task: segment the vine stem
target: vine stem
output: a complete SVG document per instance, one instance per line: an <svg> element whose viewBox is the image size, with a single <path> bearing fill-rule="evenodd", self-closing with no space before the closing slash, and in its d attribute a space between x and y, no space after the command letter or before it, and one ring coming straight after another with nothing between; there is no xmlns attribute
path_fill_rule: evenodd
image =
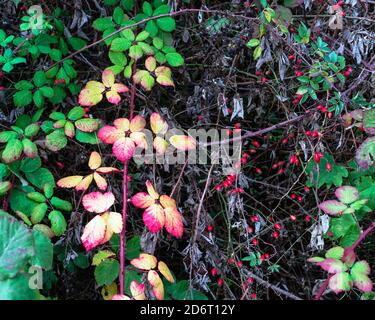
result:
<svg viewBox="0 0 375 320"><path fill-rule="evenodd" d="M120 294L124 296L124 285L125 265L125 252L126 240L125 242L126 236L126 229L127 207L127 187L128 165L128 161L124 161L123 176L123 203L122 218L123 226L120 238Z"/></svg>
<svg viewBox="0 0 375 320"><path fill-rule="evenodd" d="M125 261L126 239L126 229L127 207L127 200L128 196L127 192L128 172L128 161L124 161L123 174L123 201L122 220L123 226L122 231L120 237L120 295L124 295L124 287L125 265ZM130 122L133 118L135 104L136 86L134 79L133 80L131 89L130 104ZM136 60L133 65L133 74L136 69Z"/></svg>
<svg viewBox="0 0 375 320"><path fill-rule="evenodd" d="M347 249L346 252L353 252L361 243L367 236L375 230L375 221L373 221L369 227L365 230L355 242L352 246ZM318 291L314 298L314 300L320 300L321 296L323 295L327 288L330 280L333 275L330 275L324 282ZM345 255L343 258L344 259Z"/></svg>
<svg viewBox="0 0 375 320"><path fill-rule="evenodd" d="M189 13L200 13L219 14L223 14L248 20L258 20L258 18L253 18L238 14L219 10L201 9L195 9L185 9L155 16L149 17L133 24L122 27L108 35L90 44L89 44L58 61L46 69L46 71L54 67L64 61L71 58L76 55L110 38L124 30L129 29L134 27L145 23L149 21L154 20L165 17L169 17L176 16Z"/></svg>

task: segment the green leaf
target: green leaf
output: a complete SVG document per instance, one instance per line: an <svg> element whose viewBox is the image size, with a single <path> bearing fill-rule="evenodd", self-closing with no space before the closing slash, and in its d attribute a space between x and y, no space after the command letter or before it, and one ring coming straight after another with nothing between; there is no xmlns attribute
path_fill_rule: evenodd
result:
<svg viewBox="0 0 375 320"><path fill-rule="evenodd" d="M371 292L373 287L372 281L371 280L368 276L370 273L370 268L369 264L365 261L357 261L353 266L351 270L351 275L353 279L355 286L359 288L361 291L366 292Z"/></svg>
<svg viewBox="0 0 375 320"><path fill-rule="evenodd" d="M80 38L76 37L70 37L68 40L68 41L74 50L79 50L86 46L87 42L84 40Z"/></svg>
<svg viewBox="0 0 375 320"><path fill-rule="evenodd" d="M149 21L148 21L146 25L145 30L148 31L151 37L155 37L158 33L159 29L158 31L158 27L155 22L156 21L151 20Z"/></svg>
<svg viewBox="0 0 375 320"><path fill-rule="evenodd" d="M134 45L130 47L129 51L129 55L132 59L136 60L140 59L143 55L142 47L139 45Z"/></svg>
<svg viewBox="0 0 375 320"><path fill-rule="evenodd" d="M175 30L176 28L176 24L174 19L170 17L164 17L156 20L156 23L158 27L162 30L166 32L171 32ZM150 33L151 35L151 32Z"/></svg>
<svg viewBox="0 0 375 320"><path fill-rule="evenodd" d="M37 170L37 169L41 167L41 161L40 157L35 157L37 158L26 158L22 159L20 167L20 170L25 173L29 172L33 172Z"/></svg>
<svg viewBox="0 0 375 320"><path fill-rule="evenodd" d="M89 133L78 130L76 130L76 134L75 137L79 142L86 143L94 145L98 144L100 142L95 133Z"/></svg>
<svg viewBox="0 0 375 320"><path fill-rule="evenodd" d="M61 210L70 212L74 209L73 208L70 202L63 200L57 197L52 197L50 201L53 207Z"/></svg>
<svg viewBox="0 0 375 320"><path fill-rule="evenodd" d="M38 188L43 190L43 189L46 184L51 184L49 185L55 186L55 181L53 176L51 172L46 168L41 167L35 171L30 173L26 173L25 175L27 179L30 183Z"/></svg>
<svg viewBox="0 0 375 320"><path fill-rule="evenodd" d="M23 145L21 141L17 139L10 139L2 153L2 158L5 163L10 163L20 158L21 155L23 150Z"/></svg>
<svg viewBox="0 0 375 320"><path fill-rule="evenodd" d="M110 51L109 54L109 58L111 62L115 65L123 67L127 64L127 59L124 53L120 52Z"/></svg>
<svg viewBox="0 0 375 320"><path fill-rule="evenodd" d="M48 217L51 223L51 226L52 230L56 236L61 236L66 230L67 225L66 221L64 217L60 211L54 210L53 212L52 210L48 216Z"/></svg>
<svg viewBox="0 0 375 320"><path fill-rule="evenodd" d="M48 270L52 268L53 258L53 246L50 239L43 233L37 230L33 230L33 234L35 245L35 256L33 257L32 264L34 266L38 266L46 270Z"/></svg>
<svg viewBox="0 0 375 320"><path fill-rule="evenodd" d="M60 50L56 49L52 49L49 54L50 58L54 61L56 62L62 59L62 52ZM48 77L47 74L46 76Z"/></svg>
<svg viewBox="0 0 375 320"><path fill-rule="evenodd" d="M113 14L113 18L116 23L120 25L121 25L124 20L124 12L121 7L116 7L114 10Z"/></svg>
<svg viewBox="0 0 375 320"><path fill-rule="evenodd" d="M44 97L41 91L40 90L36 90L33 96L34 105L35 104L38 108L42 108L44 105Z"/></svg>
<svg viewBox="0 0 375 320"><path fill-rule="evenodd" d="M121 36L125 38L131 42L133 42L135 40L135 36L133 31L129 28L130 29L126 29L120 32Z"/></svg>
<svg viewBox="0 0 375 320"><path fill-rule="evenodd" d="M340 247L339 245L328 250L325 255L326 258L330 258L340 260L343 256L344 252L344 248Z"/></svg>
<svg viewBox="0 0 375 320"><path fill-rule="evenodd" d="M113 259L107 259L100 263L95 269L94 275L98 286L109 285L118 278L120 269L120 266L118 261Z"/></svg>
<svg viewBox="0 0 375 320"><path fill-rule="evenodd" d="M142 41L146 40L149 36L150 35L149 32L145 31L143 31L139 33L136 38L136 41Z"/></svg>
<svg viewBox="0 0 375 320"><path fill-rule="evenodd" d="M173 67L178 67L184 64L184 60L182 56L178 53L168 53L166 56L167 62Z"/></svg>
<svg viewBox="0 0 375 320"><path fill-rule="evenodd" d="M28 276L24 275L19 275L16 277L11 279L7 279L3 281L0 281L0 300L36 300L41 299L41 297L37 290L30 289Z"/></svg>
<svg viewBox="0 0 375 320"><path fill-rule="evenodd" d="M33 81L36 87L40 87L44 85L47 81L47 79L45 73L42 71L38 71L34 73Z"/></svg>
<svg viewBox="0 0 375 320"><path fill-rule="evenodd" d="M84 116L85 112L84 108L78 106L73 108L69 111L69 112L67 116L69 120L74 121L81 119Z"/></svg>
<svg viewBox="0 0 375 320"><path fill-rule="evenodd" d="M256 60L260 57L262 53L262 49L261 46L257 46L254 51L253 53L253 57L255 61Z"/></svg>
<svg viewBox="0 0 375 320"><path fill-rule="evenodd" d="M153 10L151 5L148 1L144 1L143 4L142 9L144 13L145 14L149 17L152 16Z"/></svg>
<svg viewBox="0 0 375 320"><path fill-rule="evenodd" d="M50 150L56 152L62 149L66 146L67 142L67 139L64 133L58 130L55 131L46 136L46 147Z"/></svg>
<svg viewBox="0 0 375 320"><path fill-rule="evenodd" d="M13 96L13 101L16 107L24 107L30 104L31 104L33 96L31 91L27 90L17 91Z"/></svg>
<svg viewBox="0 0 375 320"><path fill-rule="evenodd" d="M45 196L42 193L38 192L29 192L27 195L28 198L36 202L40 203L44 203L46 200Z"/></svg>
<svg viewBox="0 0 375 320"><path fill-rule="evenodd" d="M110 17L106 17L104 18L100 18L96 19L93 23L93 28L97 30L98 31L103 31L107 29L115 26L111 18Z"/></svg>
<svg viewBox="0 0 375 320"><path fill-rule="evenodd" d="M109 48L113 51L124 51L128 50L131 46L132 45L131 41L128 40L124 38L117 38L113 40L111 44L111 48Z"/></svg>
<svg viewBox="0 0 375 320"><path fill-rule="evenodd" d="M5 143L9 141L10 140L17 138L20 135L17 132L13 131L3 131L1 132L0 133L0 141L1 143Z"/></svg>
<svg viewBox="0 0 375 320"><path fill-rule="evenodd" d="M39 204L27 198L27 193L36 191L33 187L29 186L17 186L12 189L12 191L10 197L10 205L11 209L15 212L19 211L27 215L28 216L30 216L34 207L38 205Z"/></svg>
<svg viewBox="0 0 375 320"><path fill-rule="evenodd" d="M4 280L7 278L16 276L21 271L25 268L29 260L34 254L34 246L32 233L25 225L8 215L1 215L0 218L0 280Z"/></svg>
<svg viewBox="0 0 375 320"><path fill-rule="evenodd" d="M44 86L39 89L43 96L47 98L52 98L54 95L54 90L50 87Z"/></svg>
<svg viewBox="0 0 375 320"><path fill-rule="evenodd" d="M246 46L251 48L253 47L257 47L260 43L259 39L254 38L252 39L251 40L247 42Z"/></svg>
<svg viewBox="0 0 375 320"><path fill-rule="evenodd" d="M137 258L138 258L141 252L140 236L134 236L126 242L126 249L127 247L126 254L126 258L130 260Z"/></svg>
<svg viewBox="0 0 375 320"><path fill-rule="evenodd" d="M102 250L98 252L93 256L92 263L92 265L97 266L102 262L107 259L111 257L115 256L115 253L111 252L113 251L106 250Z"/></svg>
<svg viewBox="0 0 375 320"><path fill-rule="evenodd" d="M45 203L41 203L34 207L31 213L31 221L33 224L37 224L41 222L44 218L46 214L48 209L48 205Z"/></svg>
<svg viewBox="0 0 375 320"><path fill-rule="evenodd" d="M25 136L29 137L33 137L34 136L39 132L40 126L38 124L34 123L33 123L29 125L25 128L24 133L25 131Z"/></svg>

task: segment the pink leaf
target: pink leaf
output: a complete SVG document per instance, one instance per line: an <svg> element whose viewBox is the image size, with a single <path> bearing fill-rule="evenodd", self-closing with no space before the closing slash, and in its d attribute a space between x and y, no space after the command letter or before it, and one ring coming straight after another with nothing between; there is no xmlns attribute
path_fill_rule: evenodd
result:
<svg viewBox="0 0 375 320"><path fill-rule="evenodd" d="M128 160L131 159L134 154L135 149L135 145L134 141L130 138L126 137L121 137L123 138L118 139L113 145L112 151L118 160L123 162Z"/></svg>
<svg viewBox="0 0 375 320"><path fill-rule="evenodd" d="M326 213L334 216L338 215L344 211L347 207L346 205L338 201L334 200L327 200L329 201L325 201L319 204L318 207Z"/></svg>
<svg viewBox="0 0 375 320"><path fill-rule="evenodd" d="M102 192L92 192L92 193L85 195L82 200L83 205L86 210L90 212L101 213L106 211L113 205L115 200L114 196L112 192L100 193Z"/></svg>
<svg viewBox="0 0 375 320"><path fill-rule="evenodd" d="M109 144L113 144L114 142L122 137L126 137L125 136L124 132L120 131L120 130L113 126L104 126L99 130L98 135L99 139L105 143Z"/></svg>
<svg viewBox="0 0 375 320"><path fill-rule="evenodd" d="M156 271L152 270L151 269L148 273L148 280L152 287L153 294L154 294L157 300L163 300L164 298L164 287L161 279L159 275Z"/></svg>
<svg viewBox="0 0 375 320"><path fill-rule="evenodd" d="M130 289L132 296L135 300L146 300L146 295L145 297L144 291L145 287L144 284L138 284L138 282L134 280L130 283Z"/></svg>
<svg viewBox="0 0 375 320"><path fill-rule="evenodd" d="M155 199L154 199L148 194L144 192L139 192L131 198L131 201L134 206L138 208L142 208L144 209L149 207L155 203Z"/></svg>
<svg viewBox="0 0 375 320"><path fill-rule="evenodd" d="M105 87L110 88L114 85L115 79L115 78L114 74L112 70L104 70L102 74L102 81L105 86Z"/></svg>
<svg viewBox="0 0 375 320"><path fill-rule="evenodd" d="M152 131L156 134L164 134L166 133L168 129L168 125L166 121L161 117L159 113L152 113L150 117L150 123Z"/></svg>
<svg viewBox="0 0 375 320"><path fill-rule="evenodd" d="M165 217L163 208L158 204L153 204L144 211L143 216L143 220L146 226L149 230L150 232L155 233L156 233L161 230L165 223Z"/></svg>
<svg viewBox="0 0 375 320"><path fill-rule="evenodd" d="M119 104L121 100L121 96L115 91L113 90L109 90L111 91L106 92L106 97L108 101L109 102L115 105L117 105Z"/></svg>
<svg viewBox="0 0 375 320"><path fill-rule="evenodd" d="M111 88L111 90L115 91L119 93L124 93L129 92L129 88L125 85L121 83L115 83Z"/></svg>
<svg viewBox="0 0 375 320"><path fill-rule="evenodd" d="M105 179L96 172L94 172L93 176L95 181L97 185L100 190L105 191L107 188L107 183Z"/></svg>
<svg viewBox="0 0 375 320"><path fill-rule="evenodd" d="M157 258L152 255L144 253L141 253L139 257L139 258L132 259L130 263L135 267L142 270L150 270L156 267L157 263Z"/></svg>
<svg viewBox="0 0 375 320"><path fill-rule="evenodd" d="M330 258L328 258L323 261L316 264L319 266L324 270L330 273L335 273L342 272L347 270L347 266L341 261L336 259Z"/></svg>
<svg viewBox="0 0 375 320"><path fill-rule="evenodd" d="M93 248L101 244L105 235L106 229L106 224L104 219L99 215L98 215L92 219L85 227L83 233L81 237L82 242L86 249L86 251L88 251Z"/></svg>
<svg viewBox="0 0 375 320"><path fill-rule="evenodd" d="M178 150L184 151L188 150L192 150L196 148L196 140L193 138L189 136L181 135L174 135L169 140L172 145Z"/></svg>
<svg viewBox="0 0 375 320"><path fill-rule="evenodd" d="M130 125L130 131L132 132L136 132L140 131L145 127L146 123L145 119L141 116L137 115L131 120Z"/></svg>
<svg viewBox="0 0 375 320"><path fill-rule="evenodd" d="M166 229L169 233L177 238L181 238L183 234L183 225L181 213L174 207L168 207L164 209L165 215L165 227Z"/></svg>

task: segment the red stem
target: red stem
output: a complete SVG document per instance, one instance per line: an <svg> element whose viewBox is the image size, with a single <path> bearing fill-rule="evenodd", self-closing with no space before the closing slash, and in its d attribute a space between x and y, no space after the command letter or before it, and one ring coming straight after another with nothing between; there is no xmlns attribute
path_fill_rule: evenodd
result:
<svg viewBox="0 0 375 320"><path fill-rule="evenodd" d="M120 295L124 295L124 286L125 266L125 262L126 240L126 229L127 207L127 192L128 170L128 161L125 161L123 171L123 205L122 216L123 228L120 237ZM133 78L133 81L131 90L130 103L130 120L132 120L134 111L136 88L136 84ZM136 69L136 60L133 65L133 74Z"/></svg>
<svg viewBox="0 0 375 320"><path fill-rule="evenodd" d="M125 242L126 236L126 228L127 206L127 176L128 162L126 161L124 162L123 175L123 207L122 214L123 228L120 237L120 294L123 295L124 293L124 285L125 265L125 252L126 240Z"/></svg>

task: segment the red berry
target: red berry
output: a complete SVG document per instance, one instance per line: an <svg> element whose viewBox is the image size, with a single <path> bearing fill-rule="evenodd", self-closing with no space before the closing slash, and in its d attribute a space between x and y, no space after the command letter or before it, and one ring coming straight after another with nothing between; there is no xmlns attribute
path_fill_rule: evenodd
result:
<svg viewBox="0 0 375 320"><path fill-rule="evenodd" d="M222 190L222 186L220 185L216 185L215 187L216 191L221 191Z"/></svg>
<svg viewBox="0 0 375 320"><path fill-rule="evenodd" d="M278 174L280 174L284 173L284 169L282 168L281 167L278 171Z"/></svg>
<svg viewBox="0 0 375 320"><path fill-rule="evenodd" d="M213 226L209 225L208 227L207 225L207 230L208 232L212 232L213 228Z"/></svg>
<svg viewBox="0 0 375 320"><path fill-rule="evenodd" d="M284 144L287 144L288 142L288 138L287 140L286 138L282 140L283 145Z"/></svg>
<svg viewBox="0 0 375 320"><path fill-rule="evenodd" d="M310 136L311 134L311 132L309 131L307 131L305 132L306 136Z"/></svg>
<svg viewBox="0 0 375 320"><path fill-rule="evenodd" d="M261 169L257 167L255 170L257 174L261 174L262 172L262 170Z"/></svg>
<svg viewBox="0 0 375 320"><path fill-rule="evenodd" d="M256 297L257 297L255 293L253 293L250 295L251 299L256 299Z"/></svg>
<svg viewBox="0 0 375 320"><path fill-rule="evenodd" d="M55 79L54 82L54 84L59 84L60 82L60 80L59 79Z"/></svg>
<svg viewBox="0 0 375 320"><path fill-rule="evenodd" d="M315 153L314 156L314 161L318 164L319 164L322 157L322 154L320 153Z"/></svg>
<svg viewBox="0 0 375 320"><path fill-rule="evenodd" d="M299 77L303 76L303 72L301 71L296 71L296 73L295 73L297 77Z"/></svg>
<svg viewBox="0 0 375 320"><path fill-rule="evenodd" d="M252 227L248 227L247 230L248 233L253 233L253 231L254 231Z"/></svg>
<svg viewBox="0 0 375 320"><path fill-rule="evenodd" d="M305 186L304 189L304 190L307 194L310 190L309 187Z"/></svg>
<svg viewBox="0 0 375 320"><path fill-rule="evenodd" d="M340 14L343 18L346 14L343 10Z"/></svg>
<svg viewBox="0 0 375 320"><path fill-rule="evenodd" d="M255 74L255 75L260 76L262 73L260 71L256 71Z"/></svg>
<svg viewBox="0 0 375 320"><path fill-rule="evenodd" d="M255 154L256 152L256 150L254 149L250 149L249 151L250 153Z"/></svg>
<svg viewBox="0 0 375 320"><path fill-rule="evenodd" d="M243 265L242 261L238 261L237 264L238 268L241 268Z"/></svg>
<svg viewBox="0 0 375 320"><path fill-rule="evenodd" d="M326 163L326 170L330 172L332 170L332 166L328 163Z"/></svg>
<svg viewBox="0 0 375 320"><path fill-rule="evenodd" d="M290 217L291 221L295 221L297 219L295 215L290 215Z"/></svg>
<svg viewBox="0 0 375 320"><path fill-rule="evenodd" d="M279 237L279 233L275 231L275 232L272 233L272 237L276 239Z"/></svg>
<svg viewBox="0 0 375 320"><path fill-rule="evenodd" d="M86 114L85 113L84 118L88 118L89 116L90 115Z"/></svg>
<svg viewBox="0 0 375 320"><path fill-rule="evenodd" d="M253 239L252 242L252 243L254 246L258 245L258 240L257 239Z"/></svg>
<svg viewBox="0 0 375 320"><path fill-rule="evenodd" d="M233 258L229 258L228 261L229 264L233 264L234 263L234 259Z"/></svg>
<svg viewBox="0 0 375 320"><path fill-rule="evenodd" d="M277 230L280 230L281 229L281 225L279 223L275 223L277 224L274 224L274 228Z"/></svg>
<svg viewBox="0 0 375 320"><path fill-rule="evenodd" d="M308 214L306 217L305 215L305 221L308 222L309 222L311 218Z"/></svg>
<svg viewBox="0 0 375 320"><path fill-rule="evenodd" d="M297 198L300 203L303 199L302 196L298 196L298 198Z"/></svg>
<svg viewBox="0 0 375 320"><path fill-rule="evenodd" d="M231 110L228 106L227 111L230 115L231 111Z"/></svg>
<svg viewBox="0 0 375 320"><path fill-rule="evenodd" d="M252 140L251 144L252 142L252 144L255 148L259 148L260 147L260 143L258 141L254 140Z"/></svg>
<svg viewBox="0 0 375 320"><path fill-rule="evenodd" d="M261 81L264 83L267 82L267 78L266 77L262 77Z"/></svg>
<svg viewBox="0 0 375 320"><path fill-rule="evenodd" d="M293 55L289 55L288 59L290 60L294 60L295 58L296 57L292 54Z"/></svg>
<svg viewBox="0 0 375 320"><path fill-rule="evenodd" d="M220 278L220 280L219 278L217 282L218 286L222 286L223 284L223 279Z"/></svg>
<svg viewBox="0 0 375 320"><path fill-rule="evenodd" d="M291 198L294 199L296 199L297 195L293 193L292 195L291 193Z"/></svg>
<svg viewBox="0 0 375 320"><path fill-rule="evenodd" d="M66 80L64 79L59 80L61 81L61 83L65 84L66 82Z"/></svg>
<svg viewBox="0 0 375 320"><path fill-rule="evenodd" d="M249 277L247 280L248 283L251 284L255 281L254 280L252 277Z"/></svg>
<svg viewBox="0 0 375 320"><path fill-rule="evenodd" d="M89 108L85 107L87 108L84 108L84 110L86 113L89 112Z"/></svg>
<svg viewBox="0 0 375 320"><path fill-rule="evenodd" d="M212 268L211 270L211 274L212 276L216 276L217 274L217 269L216 268Z"/></svg>

